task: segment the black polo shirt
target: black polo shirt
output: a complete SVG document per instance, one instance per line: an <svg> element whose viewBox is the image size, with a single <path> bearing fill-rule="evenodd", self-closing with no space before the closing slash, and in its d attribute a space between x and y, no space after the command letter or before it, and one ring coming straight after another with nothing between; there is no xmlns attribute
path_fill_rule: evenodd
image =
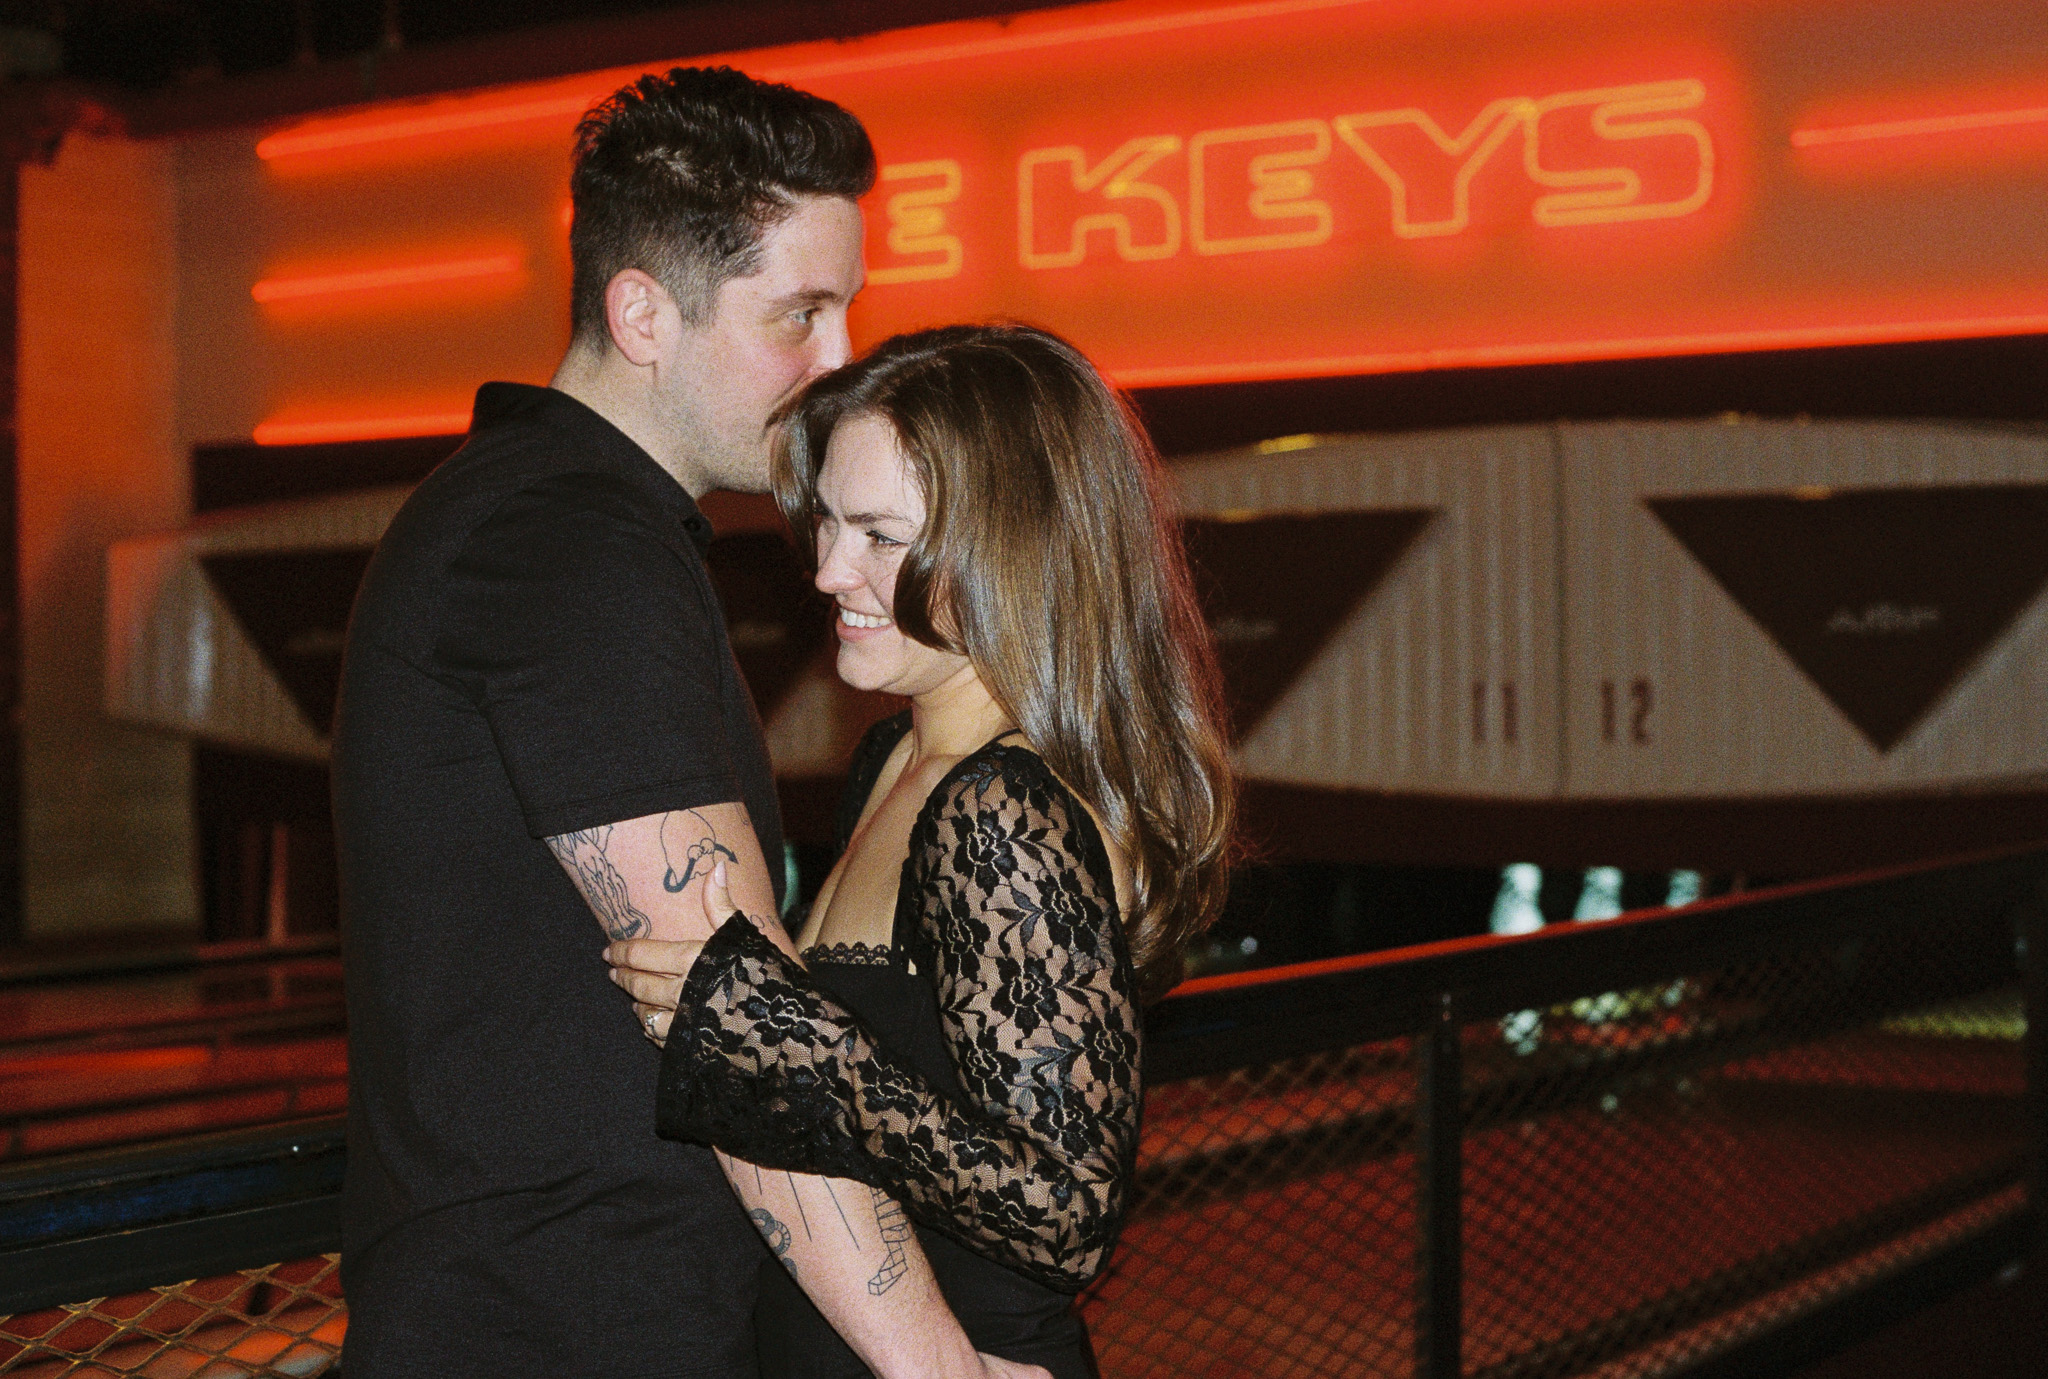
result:
<svg viewBox="0 0 2048 1379"><path fill-rule="evenodd" d="M482 1376L744 1376L753 1370L749 1314L759 1243L707 1149L658 1140L652 1122L659 1060L601 963L602 929L542 839L657 812L743 800L771 864L781 857L780 825L770 766L703 559L711 529L683 488L613 425L560 391L492 383L479 390L469 441L419 486L392 523L370 564L349 631L335 737L333 784L342 884L351 1074L343 1275L351 1312L345 1364L351 1379Z"/></svg>

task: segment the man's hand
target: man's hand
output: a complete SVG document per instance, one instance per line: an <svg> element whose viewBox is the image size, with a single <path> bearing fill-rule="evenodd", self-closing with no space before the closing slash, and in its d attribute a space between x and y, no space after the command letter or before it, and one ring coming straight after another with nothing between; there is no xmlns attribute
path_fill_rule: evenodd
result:
<svg viewBox="0 0 2048 1379"><path fill-rule="evenodd" d="M1020 1363L981 1353L978 1357L982 1364L985 1375L990 1379L1051 1379L1050 1373L1042 1367Z"/></svg>

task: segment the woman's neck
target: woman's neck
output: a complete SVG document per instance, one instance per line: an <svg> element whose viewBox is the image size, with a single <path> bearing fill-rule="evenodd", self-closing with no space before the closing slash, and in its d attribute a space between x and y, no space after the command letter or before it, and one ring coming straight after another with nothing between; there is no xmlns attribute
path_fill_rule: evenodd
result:
<svg viewBox="0 0 2048 1379"><path fill-rule="evenodd" d="M957 758L972 752L1006 730L1015 726L970 666L958 676L912 699L910 732L913 761L939 757Z"/></svg>

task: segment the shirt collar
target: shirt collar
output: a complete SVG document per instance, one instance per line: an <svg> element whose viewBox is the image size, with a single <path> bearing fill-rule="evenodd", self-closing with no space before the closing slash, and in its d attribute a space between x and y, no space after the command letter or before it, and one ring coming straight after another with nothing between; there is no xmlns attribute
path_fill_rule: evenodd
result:
<svg viewBox="0 0 2048 1379"><path fill-rule="evenodd" d="M537 422L569 433L580 450L601 462L602 466L639 481L673 509L683 528L700 551L708 551L716 532L689 493L638 444L602 415L560 389L518 383L492 382L480 386L475 399L471 428L472 435L517 420Z"/></svg>

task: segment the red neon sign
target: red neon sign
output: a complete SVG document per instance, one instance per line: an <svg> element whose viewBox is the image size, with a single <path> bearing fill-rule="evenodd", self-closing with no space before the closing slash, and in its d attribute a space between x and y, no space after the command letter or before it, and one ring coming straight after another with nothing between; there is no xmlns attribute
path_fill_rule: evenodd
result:
<svg viewBox="0 0 2048 1379"><path fill-rule="evenodd" d="M334 297L399 288L417 288L450 283L473 283L514 278L521 269L521 257L515 253L502 253L317 274L282 275L260 280L251 289L251 297L259 303L291 302Z"/></svg>
<svg viewBox="0 0 2048 1379"><path fill-rule="evenodd" d="M869 212L869 291L858 311L866 337L946 318L1012 315L1074 334L1125 384L1142 386L1669 350L1672 336L1711 337L1758 324L1724 319L1701 331L1643 319L1641 282L1726 239L1745 208L1744 170L1723 151L1747 146L1747 92L1707 38L1628 43L1533 41L1505 60L1475 34L1460 60L1419 72L1368 36L1389 19L1382 7L1328 8L1147 36L1152 73L1135 83L1117 71L1139 63L1128 39L1098 39L1034 53L1029 78L1006 53L952 59L937 89L908 87L902 67L816 83L867 119L885 163ZM1000 128L978 111L991 102L1005 112ZM1200 90L1200 100L1140 94Z"/></svg>
<svg viewBox="0 0 2048 1379"><path fill-rule="evenodd" d="M507 126L578 119L603 92L580 89L570 94L506 101L480 101L472 97L441 98L403 115L386 113L311 121L262 139L256 146L257 157L267 162L299 160L314 155L407 145L416 151L421 142Z"/></svg>
<svg viewBox="0 0 2048 1379"><path fill-rule="evenodd" d="M1608 0L1288 0L1233 5L1124 0L718 59L834 97L865 119L881 153L881 179L867 204L869 288L855 310L861 338L960 318L1021 317L1070 334L1124 384L1136 386L2048 331L2048 230L2013 209L2048 201L2048 168L2008 158L1966 190L1951 182L1923 207L1904 192L1834 175L1852 148L1917 150L1914 140L2003 138L2048 126L2048 8L2022 0L1885 0L1817 7L1794 0L1677 7ZM330 184L339 220L371 176L476 178L480 199L519 179L549 188L524 213L532 330L524 377L545 377L559 349L566 281L559 188L573 122L593 97L635 74L616 73L315 120L262 141L257 169L292 169L296 196ZM1978 82L1937 37L1981 14L1999 19L2003 86ZM305 374L285 397L389 396L367 326L359 375ZM405 261L417 222L364 223L362 260ZM2030 34L2043 56L2041 77L2012 85L2014 43ZM507 369L450 363L444 393ZM1872 9L1889 16L1883 43L1869 38ZM433 223L442 244L473 227ZM477 143L490 130L518 130L519 139ZM394 304L419 288L385 283Z"/></svg>
<svg viewBox="0 0 2048 1379"><path fill-rule="evenodd" d="M1088 237L1105 231L1119 260L1139 262L1173 258L1185 248L1205 257L1321 246L1333 237L1338 212L1317 190L1316 169L1342 145L1386 185L1393 235L1408 240L1462 233L1472 225L1472 182L1496 157L1516 155L1532 186L1543 188L1528 211L1536 225L1554 227L1688 216L1705 207L1713 186L1714 141L1705 124L1676 112L1697 111L1706 101L1704 84L1685 79L1490 101L1453 137L1427 110L1412 107L1199 131L1185 140L1168 133L1130 139L1093 166L1080 145L1026 150L1017 161L1018 262L1030 269L1074 267L1089 258ZM890 236L917 233L888 247L911 252L944 244L957 261L959 242L942 236L941 206L958 199L963 174L958 162L942 161L889 168L894 177L938 172L948 185L915 201L898 194L883 203ZM1548 167L1544 151L1573 117L1582 117L1592 138L1613 147L1609 166ZM1186 204L1153 169L1177 156L1185 161ZM1648 191L1646 181L1676 182L1675 195Z"/></svg>
<svg viewBox="0 0 2048 1379"><path fill-rule="evenodd" d="M1830 127L1795 128L1791 136L1792 146L1802 148L1939 134L2048 124L2048 105L2016 109L1981 111L1962 114L1909 117Z"/></svg>
<svg viewBox="0 0 2048 1379"><path fill-rule="evenodd" d="M280 446L460 434L468 430L472 418L469 408L426 411L375 409L361 413L342 411L326 416L304 416L287 413L256 424L252 438L260 446Z"/></svg>

